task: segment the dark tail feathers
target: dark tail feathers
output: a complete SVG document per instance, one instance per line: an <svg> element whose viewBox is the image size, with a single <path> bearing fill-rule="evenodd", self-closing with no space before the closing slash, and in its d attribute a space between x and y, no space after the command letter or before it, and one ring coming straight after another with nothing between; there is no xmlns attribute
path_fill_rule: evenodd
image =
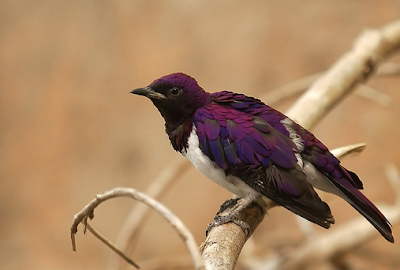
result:
<svg viewBox="0 0 400 270"><path fill-rule="evenodd" d="M344 196L347 202L349 203L371 223L381 234L385 239L394 244L394 239L392 234L391 225L389 221L386 218L370 200L366 197L354 186L346 179L332 179L331 177L331 181L336 187Z"/></svg>

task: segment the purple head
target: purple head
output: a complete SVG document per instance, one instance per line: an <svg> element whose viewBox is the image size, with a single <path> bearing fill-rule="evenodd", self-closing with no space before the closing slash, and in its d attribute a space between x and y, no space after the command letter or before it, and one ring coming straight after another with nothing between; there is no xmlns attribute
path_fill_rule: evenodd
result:
<svg viewBox="0 0 400 270"><path fill-rule="evenodd" d="M149 86L133 90L131 93L148 97L158 109L165 120L167 129L173 129L182 124L186 120L191 118L197 109L207 102L210 93L205 92L198 84L194 78L182 73L174 73L162 77L152 82Z"/></svg>
<svg viewBox="0 0 400 270"><path fill-rule="evenodd" d="M167 75L153 81L149 86L152 87L156 88L163 85L169 85L180 88L190 90L200 88L198 85L196 80L190 76L183 73L175 73Z"/></svg>

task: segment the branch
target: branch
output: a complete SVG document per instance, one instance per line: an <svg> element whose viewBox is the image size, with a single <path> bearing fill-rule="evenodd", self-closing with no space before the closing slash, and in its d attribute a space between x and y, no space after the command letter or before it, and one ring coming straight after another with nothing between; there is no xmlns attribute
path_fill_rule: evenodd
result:
<svg viewBox="0 0 400 270"><path fill-rule="evenodd" d="M371 76L373 72L381 61L390 55L400 47L400 21L395 21L385 26L379 30L375 29L366 30L357 40L352 50L348 52L343 56L319 79L310 88L288 111L287 115L298 122L306 128L311 128L329 111L349 94L358 83L363 82Z"/></svg>
<svg viewBox="0 0 400 270"><path fill-rule="evenodd" d="M139 269L139 266L133 261L129 258L119 249L106 238L97 231L85 220L84 223L85 223L85 227L97 238L112 250L118 255L122 258L127 262L136 268Z"/></svg>
<svg viewBox="0 0 400 270"><path fill-rule="evenodd" d="M198 248L193 236L180 219L177 217L166 207L150 197L134 189L128 188L115 188L115 189L108 191L96 196L95 198L78 213L74 216L73 223L71 227L71 237L73 244L73 248L75 251L75 235L77 232L77 228L80 223L86 221L88 217L93 220L94 214L94 209L103 202L109 199L120 197L126 197L135 199L147 205L158 212L160 214L168 221L177 232L179 236L183 239L191 255L196 268L201 270L205 269L203 261L198 250Z"/></svg>
<svg viewBox="0 0 400 270"><path fill-rule="evenodd" d="M349 156L359 154L365 150L366 146L366 144L364 143L357 143L359 144L355 144L341 147L331 150L330 152L336 157L340 160L341 160Z"/></svg>
<svg viewBox="0 0 400 270"><path fill-rule="evenodd" d="M323 75L323 72L317 72L319 73L312 74L296 80L274 89L263 95L261 99L266 100L268 104L272 106L277 103L301 94ZM372 88L365 85L361 85L362 87L358 89L355 93L360 96L369 99L373 101L377 101L381 105L386 106L391 103L391 98L387 95ZM400 75L400 64L394 63L382 63L377 69L376 76L396 76Z"/></svg>
<svg viewBox="0 0 400 270"><path fill-rule="evenodd" d="M385 76L396 76L400 75L400 64L396 63L385 63L378 68L377 73L378 75Z"/></svg>
<svg viewBox="0 0 400 270"><path fill-rule="evenodd" d="M181 158L176 160L171 164L165 167L151 183L146 190L145 194L154 199L158 199L162 197L172 185L174 183L190 168L189 163L184 159ZM138 232L141 224L142 225L150 214L149 209L145 204L136 204L130 212L117 236L116 245L120 247L126 254L130 254L131 247ZM116 262L115 260L111 265L110 269L117 269Z"/></svg>
<svg viewBox="0 0 400 270"><path fill-rule="evenodd" d="M319 72L296 80L275 89L269 92L262 97L262 100L266 100L270 105L275 104L291 97L295 95L299 94L308 88L314 82L323 75L323 72Z"/></svg>
<svg viewBox="0 0 400 270"><path fill-rule="evenodd" d="M342 57L319 79L312 86L288 111L287 115L295 120L305 128L310 129L320 120L336 105L353 90L354 86L370 77L373 71L382 59L388 56L400 47L400 21L396 21L385 26L380 30L369 30L364 32L357 40L352 50L347 53ZM239 254L246 240L239 232L236 234L238 238L230 242L221 242L209 241L212 239L228 239L233 232L238 230L234 224L226 224L221 226L213 228L209 233L204 245L210 248L202 254L208 269L234 269ZM220 252L222 245L225 250L231 250L228 256L236 256L229 258L222 257ZM249 216L244 212L241 220L246 220ZM269 209L266 207L262 215ZM234 229L223 229L230 227ZM261 223L262 218L258 219Z"/></svg>
<svg viewBox="0 0 400 270"><path fill-rule="evenodd" d="M245 243L249 236L246 235L240 227L233 223L227 223L213 228L209 233L205 242L201 245L200 250L205 263L206 269L219 270L223 270L234 269L238 257ZM269 209L273 205L265 205L262 199L259 199L257 203L254 203L240 212L238 219L247 223L250 228L250 232L254 232L257 227L262 220L265 214L265 209ZM230 210L227 208L221 215Z"/></svg>

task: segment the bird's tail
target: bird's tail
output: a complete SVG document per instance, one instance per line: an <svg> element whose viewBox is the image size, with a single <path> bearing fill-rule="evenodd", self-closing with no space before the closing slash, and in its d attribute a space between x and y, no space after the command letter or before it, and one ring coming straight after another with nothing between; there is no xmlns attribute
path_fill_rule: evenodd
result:
<svg viewBox="0 0 400 270"><path fill-rule="evenodd" d="M382 236L390 242L394 244L394 239L392 234L391 225L387 219L379 210L358 188L351 184L348 180L344 178L338 179L334 179L330 179L333 184L340 192L345 200L349 203L360 213L380 232ZM357 178L356 181L359 180L355 173L348 171L343 168L345 170L349 173L347 176L353 178Z"/></svg>

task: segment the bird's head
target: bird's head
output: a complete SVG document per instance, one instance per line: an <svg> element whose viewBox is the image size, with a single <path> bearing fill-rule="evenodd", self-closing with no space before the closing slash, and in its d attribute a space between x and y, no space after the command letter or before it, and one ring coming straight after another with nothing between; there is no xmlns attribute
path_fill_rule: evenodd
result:
<svg viewBox="0 0 400 270"><path fill-rule="evenodd" d="M154 81L147 87L135 89L131 93L145 96L151 100L158 109L165 120L167 128L173 128L180 125L186 120L192 117L196 110L206 103L210 93L205 92L198 84L194 78L182 73L174 73L162 77Z"/></svg>

